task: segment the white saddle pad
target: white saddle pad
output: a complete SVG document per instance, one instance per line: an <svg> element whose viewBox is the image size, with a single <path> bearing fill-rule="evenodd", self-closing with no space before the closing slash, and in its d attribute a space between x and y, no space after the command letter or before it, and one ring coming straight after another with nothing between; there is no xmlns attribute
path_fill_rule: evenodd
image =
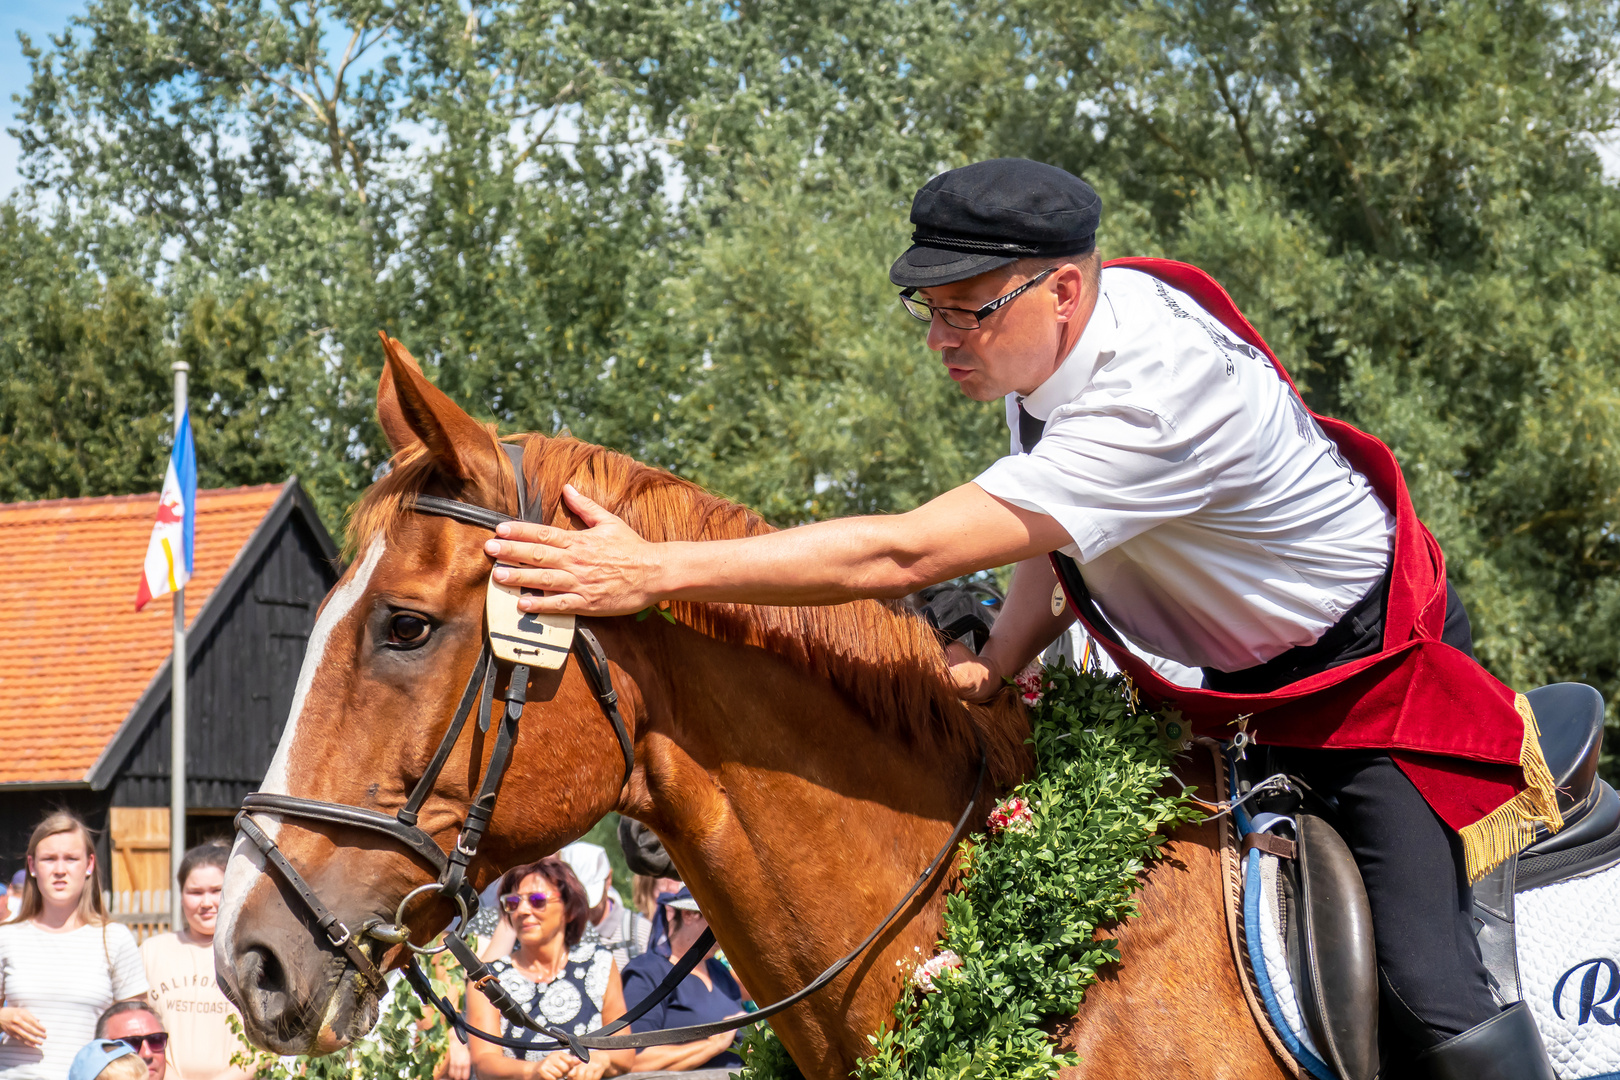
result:
<svg viewBox="0 0 1620 1080"><path fill-rule="evenodd" d="M1557 1075L1564 1080L1613 1080L1620 1077L1620 865L1582 877L1569 879L1519 893L1516 898L1516 946L1521 989L1537 1023Z"/></svg>

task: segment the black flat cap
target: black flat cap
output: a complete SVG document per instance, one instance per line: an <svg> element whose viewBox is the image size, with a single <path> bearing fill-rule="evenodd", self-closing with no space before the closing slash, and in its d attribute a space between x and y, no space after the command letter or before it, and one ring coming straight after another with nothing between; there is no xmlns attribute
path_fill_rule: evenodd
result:
<svg viewBox="0 0 1620 1080"><path fill-rule="evenodd" d="M1079 255L1093 250L1101 213L1101 200L1090 185L1060 168L1025 159L1003 158L976 163L935 176L916 194L909 219L915 227L912 246L891 267L890 280L902 288L929 288L973 277L1026 257Z"/></svg>

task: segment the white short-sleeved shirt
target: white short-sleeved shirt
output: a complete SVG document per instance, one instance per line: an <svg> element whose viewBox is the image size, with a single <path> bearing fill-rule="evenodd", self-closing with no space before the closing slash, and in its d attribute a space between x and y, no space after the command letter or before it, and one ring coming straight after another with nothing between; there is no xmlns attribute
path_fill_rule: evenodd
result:
<svg viewBox="0 0 1620 1080"><path fill-rule="evenodd" d="M1189 296L1138 270L1104 269L1098 303L1079 341L1059 369L1021 402L1026 412L1045 423L1044 435L1031 453L1021 453L1016 394L1006 400L1013 454L994 463L975 482L994 497L1056 518L1074 542L1061 550L1081 563L1087 587L1115 629L1147 651L1190 666L1238 671L1267 661L1295 646L1312 643L1380 580L1389 563L1395 521L1362 475L1351 469L1262 353L1238 340Z"/></svg>
<svg viewBox="0 0 1620 1080"><path fill-rule="evenodd" d="M114 1001L142 997L149 991L140 954L128 927L113 922L105 926L85 926L63 933L46 932L31 922L0 924L0 996L6 1006L27 1008L45 1026L47 1037L41 1049L7 1038L0 1040L0 1080L64 1080L76 1052L93 1038L96 1021Z"/></svg>

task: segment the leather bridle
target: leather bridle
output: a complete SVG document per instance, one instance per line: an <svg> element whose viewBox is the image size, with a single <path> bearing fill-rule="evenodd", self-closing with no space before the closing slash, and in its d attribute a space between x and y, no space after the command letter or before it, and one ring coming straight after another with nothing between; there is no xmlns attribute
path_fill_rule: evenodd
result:
<svg viewBox="0 0 1620 1080"><path fill-rule="evenodd" d="M368 938L389 946L404 944L413 954L403 974L421 998L439 1010L464 1043L469 1033L494 1044L521 1051L566 1049L587 1062L590 1049L611 1050L688 1042L763 1020L802 1001L831 981L878 939L930 879L963 836L986 779L987 763L982 751L974 791L949 838L888 915L860 944L796 993L744 1016L705 1024L626 1035L616 1035L669 995L709 952L716 940L707 929L648 997L613 1023L583 1036L547 1025L528 1016L458 932L445 931L443 947L429 948L410 943L405 911L417 896L427 893L450 898L460 911L459 931L464 931L479 900L465 874L492 817L500 786L511 760L526 699L529 665L513 663L501 701L499 727L487 770L448 855L416 822L476 705L479 731L487 733L494 718L498 666L487 633L454 715L429 764L402 807L392 816L360 807L259 791L246 796L234 824L295 892L331 946L341 950L361 977L380 990L386 981L361 941ZM267 814L365 830L384 835L435 868L437 880L412 890L400 901L392 923L373 918L352 930L327 908L311 886L252 817ZM478 987L508 1023L549 1036L550 1043L506 1038L473 1028L453 1005L435 992L417 957L448 950L464 967L470 985ZM517 517L463 501L425 495L417 495L409 509L492 530L505 521L539 522L542 500L527 493L521 444L501 443L514 469L519 504ZM629 781L635 765L633 741L618 706L606 655L590 629L577 625L571 651L613 729L624 759L621 793Z"/></svg>

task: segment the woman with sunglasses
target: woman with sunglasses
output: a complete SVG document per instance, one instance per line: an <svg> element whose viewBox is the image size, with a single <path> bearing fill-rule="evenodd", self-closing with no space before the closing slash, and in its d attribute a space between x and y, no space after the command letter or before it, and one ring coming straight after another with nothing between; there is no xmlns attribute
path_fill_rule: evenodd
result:
<svg viewBox="0 0 1620 1080"><path fill-rule="evenodd" d="M91 835L82 821L68 812L48 814L32 832L27 849L27 871L22 904L16 917L0 927L0 1033L0 1080L64 1080L77 1052L93 1037L98 1019L115 1001L145 998L148 985L136 944L128 928L109 919L103 903Z"/></svg>
<svg viewBox="0 0 1620 1080"><path fill-rule="evenodd" d="M584 889L567 864L554 856L509 870L501 879L498 895L502 919L514 929L517 941L510 956L492 962L491 969L528 1015L554 1028L581 1034L619 1018L625 1010L621 976L611 953L586 931L589 914ZM510 1050L473 1037L469 1044L474 1072L483 1080L594 1080L629 1070L634 1051L592 1052L589 1062L582 1062L566 1051ZM500 1032L504 1038L540 1043L549 1040L533 1031L507 1024L483 994L473 991L466 994L468 1018L475 1028Z"/></svg>

